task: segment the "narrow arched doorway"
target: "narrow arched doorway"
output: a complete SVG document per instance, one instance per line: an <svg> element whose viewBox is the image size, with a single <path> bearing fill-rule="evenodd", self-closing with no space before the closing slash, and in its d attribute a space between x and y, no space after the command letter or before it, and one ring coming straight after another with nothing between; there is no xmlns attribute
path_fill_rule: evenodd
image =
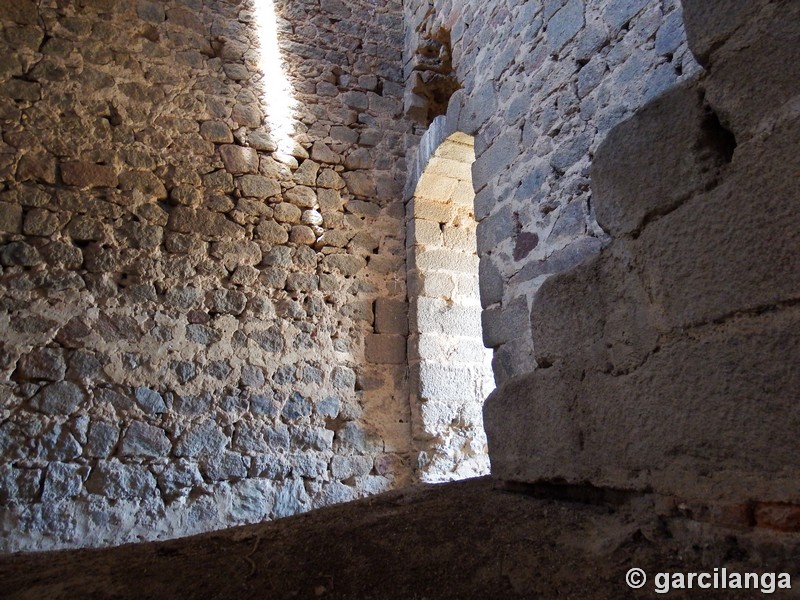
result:
<svg viewBox="0 0 800 600"><path fill-rule="evenodd" d="M489 463L482 417L482 402L494 387L491 365L491 350L484 348L482 341L478 284L478 263L471 166L475 159L473 137L456 132L439 143L426 160L407 210L410 321L409 354L413 435L417 454L417 474L422 481L435 482L478 476L489 472Z"/></svg>

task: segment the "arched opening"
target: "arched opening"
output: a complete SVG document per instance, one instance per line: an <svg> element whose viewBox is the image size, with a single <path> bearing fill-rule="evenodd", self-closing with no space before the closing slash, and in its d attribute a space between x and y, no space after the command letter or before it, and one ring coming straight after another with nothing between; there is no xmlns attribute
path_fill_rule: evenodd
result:
<svg viewBox="0 0 800 600"><path fill-rule="evenodd" d="M421 481L436 482L477 476L489 473L489 463L482 417L482 403L494 387L491 365L491 350L485 349L482 342L478 282L478 261L471 166L475 159L473 138L463 133L454 133L445 139L430 156L419 178L407 211L410 322L409 349L412 424L417 457L417 472Z"/></svg>

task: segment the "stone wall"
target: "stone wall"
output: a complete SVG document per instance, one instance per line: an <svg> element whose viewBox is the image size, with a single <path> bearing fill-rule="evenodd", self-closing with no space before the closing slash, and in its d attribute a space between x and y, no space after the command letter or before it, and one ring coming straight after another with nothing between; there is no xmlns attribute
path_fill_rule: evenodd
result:
<svg viewBox="0 0 800 600"><path fill-rule="evenodd" d="M0 547L3 551L108 544L180 535L289 514L387 489L410 480L410 423L404 333L391 324L405 319L403 158L407 126L402 117L402 15L399 1L277 0L272 20L269 0L254 5L238 0L80 0L69 2L19 0L0 4L0 331ZM294 99L274 94L293 90Z"/></svg>
<svg viewBox="0 0 800 600"><path fill-rule="evenodd" d="M422 455L447 457L450 474L481 472L486 459L470 462L482 441L477 410L446 402L441 412L456 427L443 436L425 424L423 383L414 369L426 341L417 329L422 286L413 278L408 309L405 220L417 217L412 199L426 161L416 149L437 115L447 136L474 140L473 185L484 343L494 349L493 370L498 384L535 368L534 344L529 325L531 299L546 279L597 253L610 240L595 220L588 164L609 130L646 102L699 70L686 45L678 0L517 0L274 0L242 0L22 1L0 5L0 330L0 519L4 550L106 544L177 535L290 514L411 482ZM475 255L468 249L454 295L442 295L474 314ZM473 227L440 227L442 249ZM462 399L465 378L448 370L445 383ZM479 376L474 381L476 407L489 387ZM419 274L412 231L409 268ZM443 324L441 342L455 333Z"/></svg>
<svg viewBox="0 0 800 600"><path fill-rule="evenodd" d="M410 137L409 164L413 164L418 138L426 130L444 92L452 93L445 112L450 129L475 136L476 159L472 171L475 199L484 341L495 350L493 368L498 384L535 367L529 319L532 297L549 275L563 271L599 251L609 240L596 223L589 176L590 160L610 129L652 98L699 70L687 47L681 19L681 7L677 0L548 0L542 1L417 0L405 3L406 24L405 111L415 122L415 136Z"/></svg>
<svg viewBox="0 0 800 600"><path fill-rule="evenodd" d="M685 19L692 50L707 70L652 102L611 132L593 160L592 177L599 222L614 240L598 256L545 282L536 297L532 317L539 369L509 382L487 400L485 415L494 475L505 480L532 482L545 480L655 493L673 499L672 510L690 510L737 528L757 526L795 532L800 510L800 444L796 433L800 420L800 225L797 141L800 137L800 6L790 0L749 2L733 10L728 2L685 0Z"/></svg>

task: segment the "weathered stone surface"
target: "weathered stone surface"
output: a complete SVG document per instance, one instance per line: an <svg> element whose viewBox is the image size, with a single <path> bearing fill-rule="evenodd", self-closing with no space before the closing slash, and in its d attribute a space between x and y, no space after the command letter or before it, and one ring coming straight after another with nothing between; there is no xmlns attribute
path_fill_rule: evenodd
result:
<svg viewBox="0 0 800 600"><path fill-rule="evenodd" d="M0 202L0 231L8 233L17 233L20 231L22 223L22 207L18 205L5 202Z"/></svg>
<svg viewBox="0 0 800 600"><path fill-rule="evenodd" d="M232 271L238 266L243 265L251 265L258 264L262 259L262 252L257 243L246 241L239 241L237 242L216 242L211 245L210 255L220 260L225 268Z"/></svg>
<svg viewBox="0 0 800 600"><path fill-rule="evenodd" d="M373 363L382 364L404 364L406 361L406 339L404 335L382 334L372 334L367 337L365 343L365 354L368 361Z"/></svg>
<svg viewBox="0 0 800 600"><path fill-rule="evenodd" d="M375 332L381 334L395 334L406 335L408 332L408 304L401 300L396 300L383 298L379 298L376 302L375 307Z"/></svg>
<svg viewBox="0 0 800 600"><path fill-rule="evenodd" d="M340 254L333 254L326 257L323 261L323 267L334 272L338 272L345 276L353 276L366 267L366 261L361 257L352 255Z"/></svg>
<svg viewBox="0 0 800 600"><path fill-rule="evenodd" d="M50 211L42 209L32 209L26 215L23 227L23 232L28 235L48 237L59 230L63 223L59 215Z"/></svg>
<svg viewBox="0 0 800 600"><path fill-rule="evenodd" d="M329 396L316 403L315 409L318 414L323 417L332 419L337 417L341 409L340 399L336 396Z"/></svg>
<svg viewBox="0 0 800 600"><path fill-rule="evenodd" d="M612 28L612 31L617 31L630 21L647 6L647 0L613 0L605 5L603 13L604 18Z"/></svg>
<svg viewBox="0 0 800 600"><path fill-rule="evenodd" d="M219 333L213 329L205 325L199 324L191 324L186 327L187 340L205 346L210 345L219 341L221 337Z"/></svg>
<svg viewBox="0 0 800 600"><path fill-rule="evenodd" d="M317 186L323 189L341 190L346 186L345 182L338 173L328 168L321 170L317 180Z"/></svg>
<svg viewBox="0 0 800 600"><path fill-rule="evenodd" d="M278 415L281 407L280 403L274 394L257 394L250 397L250 408L253 414L274 417Z"/></svg>
<svg viewBox="0 0 800 600"><path fill-rule="evenodd" d="M213 420L207 419L187 430L176 442L174 451L177 456L186 457L211 456L219 453L225 448L228 443L228 439L217 424Z"/></svg>
<svg viewBox="0 0 800 600"><path fill-rule="evenodd" d="M347 457L341 456L335 456L332 461L331 468L332 475L338 479L347 479L351 477L366 475L372 470L373 462L369 457L359 456L351 456Z"/></svg>
<svg viewBox="0 0 800 600"><path fill-rule="evenodd" d="M577 0L570 0L549 19L547 26L547 41L548 49L552 52L558 52L584 27L584 3Z"/></svg>
<svg viewBox="0 0 800 600"><path fill-rule="evenodd" d="M764 36L762 25L778 18L766 7L744 28L720 22L710 29L709 70L697 87L676 90L650 104L610 134L596 156L598 217L617 238L596 257L544 282L534 300L531 316L538 369L508 382L490 397L484 413L495 475L517 481L560 480L616 489L643 490L741 505L755 496L767 503L797 503L800 497L792 483L799 469L795 447L798 335L800 319L794 299L798 296L798 219L791 199L800 196L796 181L797 159L789 150L798 136L797 114L763 111L792 85L788 79L770 88L756 111L749 90L761 89L763 70L752 67L775 57L766 48L797 26ZM692 103L704 91L735 85L735 95L706 94L706 101L722 115L719 121L708 111L699 114L700 130L682 132L692 114L680 96ZM678 136L680 152L659 157L655 146ZM693 9L698 19L726 5L722 2ZM637 178L619 176L629 164L638 165ZM719 125L722 120L731 124L737 139ZM760 133L754 136L754 114L758 114ZM733 12L731 23L746 14Z"/></svg>
<svg viewBox="0 0 800 600"><path fill-rule="evenodd" d="M188 186L176 186L171 190L169 195L170 199L173 203L188 206L196 206L200 204L202 199L199 191L195 188Z"/></svg>
<svg viewBox="0 0 800 600"><path fill-rule="evenodd" d="M191 416L208 414L211 409L214 398L207 392L203 392L198 394L189 394L173 395L173 409L183 415Z"/></svg>
<svg viewBox="0 0 800 600"><path fill-rule="evenodd" d="M558 298L557 302L535 303L534 335L537 341L535 351L539 364L552 364L559 361L570 360L600 364L614 372L626 372L640 364L659 344L655 307L650 306L644 286L639 277L631 276L620 280L618 273L627 271L631 265L627 256L631 250L622 247L619 252L611 252L589 261L580 267L547 281L539 294ZM565 319L570 323L564 327Z"/></svg>
<svg viewBox="0 0 800 600"><path fill-rule="evenodd" d="M294 421L310 415L312 408L311 402L306 398L296 392L291 394L285 403L281 415L289 421Z"/></svg>
<svg viewBox="0 0 800 600"><path fill-rule="evenodd" d="M83 162L67 162L61 164L61 176L63 181L66 185L84 188L101 187L116 187L118 181L116 172L113 166Z"/></svg>
<svg viewBox="0 0 800 600"><path fill-rule="evenodd" d="M89 456L97 458L107 458L111 453L117 442L119 435L119 428L113 424L100 421L94 421L90 426L86 443L84 449Z"/></svg>
<svg viewBox="0 0 800 600"><path fill-rule="evenodd" d="M255 149L234 145L224 145L220 147L220 153L224 164L227 171L234 174L251 173L258 173L258 155Z"/></svg>
<svg viewBox="0 0 800 600"><path fill-rule="evenodd" d="M122 456L136 456L159 457L166 456L172 446L163 429L150 425L140 421L133 421L128 427L123 434L120 452Z"/></svg>
<svg viewBox="0 0 800 600"><path fill-rule="evenodd" d="M246 459L239 454L233 452L225 451L220 454L216 454L211 456L201 465L202 471L208 479L215 481L234 480L241 479L247 476L248 470Z"/></svg>
<svg viewBox="0 0 800 600"><path fill-rule="evenodd" d="M683 4L683 8L686 33L691 49L700 62L706 67L712 51L720 46L740 27L761 10L767 3L761 0L744 4L731 0L704 2L700 0L686 0Z"/></svg>
<svg viewBox="0 0 800 600"><path fill-rule="evenodd" d="M343 177L346 183L348 191L355 196L368 197L374 197L377 192L376 182L370 172L354 171L344 173Z"/></svg>
<svg viewBox="0 0 800 600"><path fill-rule="evenodd" d="M151 389L143 387L139 387L134 390L134 399L139 408L147 414L157 414L166 412L167 408L162 396L157 392Z"/></svg>
<svg viewBox="0 0 800 600"><path fill-rule="evenodd" d="M157 472L156 476L159 486L167 496L169 498L180 496L185 493L193 487L202 483L202 477L196 464L184 459L179 459L174 463L166 465Z"/></svg>
<svg viewBox="0 0 800 600"><path fill-rule="evenodd" d="M238 315L242 313L246 305L246 297L240 292L224 289L222 290L216 290L207 296L207 304L210 310L217 313Z"/></svg>
<svg viewBox="0 0 800 600"><path fill-rule="evenodd" d="M159 226L143 224L141 223L131 222L122 229L122 233L126 236L132 248L149 249L157 248L161 245L163 238L163 228Z"/></svg>
<svg viewBox="0 0 800 600"><path fill-rule="evenodd" d="M83 487L82 466L75 464L55 463L51 463L48 467L44 482L42 494L42 500L46 502L60 501L66 499L71 498L80 494Z"/></svg>
<svg viewBox="0 0 800 600"><path fill-rule="evenodd" d="M368 452L374 448L377 441L374 435L352 422L348 422L340 429L336 433L334 440L334 449L346 453L363 453Z"/></svg>
<svg viewBox="0 0 800 600"><path fill-rule="evenodd" d="M226 144L232 143L234 139L232 133L229 128L225 123L218 121L204 121L200 127L200 132L204 139L215 143Z"/></svg>
<svg viewBox="0 0 800 600"><path fill-rule="evenodd" d="M336 390L343 391L347 391L352 389L355 387L356 379L356 375L351 368L343 366L335 366L331 373L331 383Z"/></svg>
<svg viewBox="0 0 800 600"><path fill-rule="evenodd" d="M707 13L721 20L720 38L723 38L736 21L752 16L747 25L736 30L724 44L720 39L708 60L714 75L706 81L704 86L707 99L715 108L721 120L735 135L740 144L763 131L765 114L782 114L788 116L797 110L789 107L796 97L797 91L794 82L800 71L800 67L794 59L793 47L798 41L798 33L793 25L800 14L800 7L790 2L772 4L760 1L748 4L747 8L732 8L729 16L721 16L728 8L729 2L715 2L707 8L691 8L687 15L700 11L697 17L700 21ZM713 37L697 44L715 43ZM692 22L692 18L687 16L687 22Z"/></svg>
<svg viewBox="0 0 800 600"><path fill-rule="evenodd" d="M289 235L287 231L281 224L274 221L263 220L255 229L255 234L257 238L262 240L267 243L274 244L282 244L288 241Z"/></svg>
<svg viewBox="0 0 800 600"><path fill-rule="evenodd" d="M691 195L713 184L719 175L719 171L732 155L735 144L731 134L724 130L708 107L704 107L694 82L688 82L650 103L632 119L615 128L605 140L592 167L593 188L597 201L597 221L611 235L618 236L636 232L648 219L672 211ZM623 156L629 166L624 170L619 170L618 165ZM682 113L683 117L676 123L670 116ZM659 165L658 170L651 169L653 165ZM637 173L637 177L631 177L631 172Z"/></svg>
<svg viewBox="0 0 800 600"><path fill-rule="evenodd" d="M40 181L51 184L56 183L56 163L55 158L48 154L32 154L21 157L17 170L16 176L19 181L31 180L36 181ZM8 90L8 86L6 86L6 91L10 91L10 96L18 99L39 100L39 85L35 83L11 80L17 84L14 89ZM20 85L25 86L20 90Z"/></svg>
<svg viewBox="0 0 800 600"><path fill-rule="evenodd" d="M299 185L286 191L284 194L286 201L302 208L313 208L317 206L317 198L316 194L312 188L303 185Z"/></svg>
<svg viewBox="0 0 800 600"><path fill-rule="evenodd" d="M274 206L274 216L277 221L288 223L298 223L303 212L297 207L292 204L286 202L282 202Z"/></svg>
<svg viewBox="0 0 800 600"><path fill-rule="evenodd" d="M796 502L797 498L785 484L797 468L785 453L793 447L791 393L798 377L782 357L798 353L796 315L786 315L772 323L760 323L756 317L727 330L723 327L710 328L698 341L685 336L651 356L646 364L626 375L588 371L584 381L575 366L547 368L504 389L489 401L491 409L485 414L495 473L506 479L565 477L570 482L588 477L597 485L628 488L649 485L664 493L689 490L699 497L735 499L751 497L757 485L759 497ZM762 423L770 433L766 438L753 426L741 431L732 422ZM764 402L785 407L781 412L764 411ZM647 475L638 478L627 475L646 465ZM778 384L766 390L759 383L765 377ZM704 448L703 453L686 456L686 447ZM547 419L530 419L522 414L550 415ZM502 411L504 435L496 436ZM627 434L631 431L643 432L634 439ZM769 364L769 376L762 370ZM569 414L581 414L579 421ZM682 407L679 416L673 407Z"/></svg>
<svg viewBox="0 0 800 600"><path fill-rule="evenodd" d="M524 321L529 313L527 301L524 297L515 299L507 305L490 308L481 313L481 322L483 337L483 342L486 347L496 347L518 337L520 332L517 323Z"/></svg>
<svg viewBox="0 0 800 600"><path fill-rule="evenodd" d="M546 275L574 263L576 231L599 244L580 246L588 253L601 245L588 190L588 159L610 127L643 102L695 68L676 23L677 2L645 10L640 1L586 2L580 15L573 2L517 3L465 2L388 2L361 9L338 0L278 7L281 45L295 107L268 97L281 86L262 72L257 16L224 3L95 0L39 7L27 0L0 7L0 131L0 202L10 207L2 250L4 336L0 356L12 394L2 434L13 441L14 460L35 460L39 479L18 495L0 545L7 550L115 543L193 533L251 519L282 515L411 481L419 462L407 399L413 391L403 362L371 364L376 336L386 336L397 362L406 333L395 309L383 304L417 294L406 281L403 183L426 124L399 115L405 85L439 85L456 62L462 89L441 101L448 135L457 129L473 135L482 162L472 182L465 133L431 167L462 178L442 184L456 208L437 211L442 248L470 255L427 254L428 267L450 257L460 270L425 278L420 294L447 287L453 307L427 305L444 311L433 348L456 363L480 350L452 339L480 335L477 322L465 327L461 316L476 317L475 260L461 229L472 223L472 211L488 223L482 250L497 268L498 296L507 304L534 293ZM118 499L120 483L92 482L89 496L39 502L48 462L88 461L91 469L97 460L141 469L143 497ZM67 377L91 398L68 417L31 410L46 379L20 379L13 375L18 358L45 348L65 353ZM442 407L455 426L440 438L452 457L436 467L448 476L465 476L456 461L482 447L477 409ZM210 417L218 428L196 434L226 438L196 462L164 449L162 436L136 424L163 430L184 452L196 428ZM341 483L330 472L331 458L363 451L376 469ZM267 448L244 452L233 445L239 422L261 427ZM512 372L532 353L515 339L498 348L497 363ZM560 36L572 37L555 55L546 45ZM14 421L22 413L35 416L36 425ZM301 415L287 428L282 412L297 413ZM525 244L523 233L538 236L538 245ZM472 202L473 182L479 186L480 201ZM309 405L289 400L297 392ZM443 328L458 326L451 340Z"/></svg>
<svg viewBox="0 0 800 600"><path fill-rule="evenodd" d="M244 386L249 387L260 388L264 385L265 381L264 373L262 369L251 365L243 365L242 370L241 381Z"/></svg>
<svg viewBox="0 0 800 600"><path fill-rule="evenodd" d="M237 179L237 184L243 196L258 198L266 198L279 195L282 190L278 182L263 176L251 175L246 175Z"/></svg>
<svg viewBox="0 0 800 600"><path fill-rule="evenodd" d="M0 264L7 266L23 266L28 267L37 265L42 261L39 253L35 247L23 242L11 242L0 247Z"/></svg>
<svg viewBox="0 0 800 600"><path fill-rule="evenodd" d="M277 150L277 145L268 133L260 132L250 132L248 134L247 141L251 147L257 150L271 152Z"/></svg>
<svg viewBox="0 0 800 600"><path fill-rule="evenodd" d="M145 197L150 198L163 199L167 198L167 191L162 181L153 173L149 171L144 171L132 170L121 173L119 177L119 185L121 189L128 191L135 190L142 193Z"/></svg>
<svg viewBox="0 0 800 600"><path fill-rule="evenodd" d="M307 245L312 245L317 240L316 235L310 227L303 225L293 225L289 233L289 241L293 243Z"/></svg>
<svg viewBox="0 0 800 600"><path fill-rule="evenodd" d="M92 494L101 495L113 500L138 499L146 498L156 493L157 485L154 477L147 469L139 465L130 465L121 463L117 461L100 461L94 469L86 482L86 489Z"/></svg>
<svg viewBox="0 0 800 600"><path fill-rule="evenodd" d="M194 209L181 206L171 210L167 228L182 233L199 234L212 239L237 239L242 237L243 231L240 226L226 219L224 215L201 209Z"/></svg>
<svg viewBox="0 0 800 600"><path fill-rule="evenodd" d="M275 492L270 482L266 480L251 479L239 482L233 488L236 493L236 500L232 508L232 515L237 519L245 523L259 522L273 510Z"/></svg>
<svg viewBox="0 0 800 600"><path fill-rule="evenodd" d="M318 141L313 144L311 154L311 158L315 161L325 163L330 163L335 164L341 162L341 158L335 153L324 143Z"/></svg>
<svg viewBox="0 0 800 600"><path fill-rule="evenodd" d="M69 415L75 412L81 404L87 400L87 396L84 390L74 383L65 381L61 381L46 385L30 400L32 408L43 413L53 415Z"/></svg>
<svg viewBox="0 0 800 600"><path fill-rule="evenodd" d="M58 381L64 378L66 371L66 364L64 360L63 352L50 348L43 348L34 351L24 356L20 359L15 372L15 377L23 379Z"/></svg>
<svg viewBox="0 0 800 600"><path fill-rule="evenodd" d="M209 189L225 193L230 193L235 189L233 175L225 170L220 169L203 176L202 181L204 186Z"/></svg>

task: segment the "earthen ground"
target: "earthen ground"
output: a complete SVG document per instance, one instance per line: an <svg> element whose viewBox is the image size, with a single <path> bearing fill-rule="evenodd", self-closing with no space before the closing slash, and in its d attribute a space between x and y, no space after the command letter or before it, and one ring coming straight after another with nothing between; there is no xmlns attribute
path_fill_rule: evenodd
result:
<svg viewBox="0 0 800 600"><path fill-rule="evenodd" d="M699 570L708 559L709 548L679 546L671 537L668 525L625 502L616 506L572 502L509 492L487 477L455 483L406 489L273 522L230 529L184 539L103 549L5 556L0 559L0 597L19 599L91 598L96 599L194 598L231 600L291 598L360 599L536 598L601 599L667 597L655 595L651 578L655 572ZM623 583L626 572L635 565L652 575L644 589L635 593ZM694 590L687 592L671 592L669 598L731 598L732 591ZM759 592L735 592L735 598L762 597ZM743 556L727 556L728 568ZM725 549L717 546L711 553L723 556Z"/></svg>

